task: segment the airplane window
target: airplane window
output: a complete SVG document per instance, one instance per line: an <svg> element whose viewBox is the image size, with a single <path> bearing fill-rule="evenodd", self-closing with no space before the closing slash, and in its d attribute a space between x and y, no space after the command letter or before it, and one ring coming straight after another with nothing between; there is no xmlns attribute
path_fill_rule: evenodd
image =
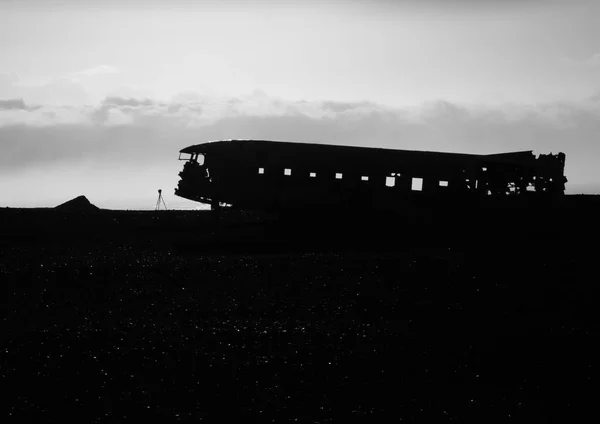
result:
<svg viewBox="0 0 600 424"><path fill-rule="evenodd" d="M423 179L421 178L412 178L412 187L411 187L413 191L422 191Z"/></svg>
<svg viewBox="0 0 600 424"><path fill-rule="evenodd" d="M197 160L198 155L202 158L203 158L203 155L202 155L191 153L182 153L180 152L179 156L179 160L180 160L192 162L198 161Z"/></svg>

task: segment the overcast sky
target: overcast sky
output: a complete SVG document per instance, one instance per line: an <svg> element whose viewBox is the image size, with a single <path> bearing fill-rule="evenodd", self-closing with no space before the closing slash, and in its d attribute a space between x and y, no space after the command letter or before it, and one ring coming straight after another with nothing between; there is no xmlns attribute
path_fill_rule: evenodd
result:
<svg viewBox="0 0 600 424"><path fill-rule="evenodd" d="M600 1L588 0L448 0L226 1L165 1L139 0L102 1L0 0L0 174L1 206L54 206L82 193L101 208L153 208L160 187L169 206L188 207L193 205L172 195L181 163L176 160L181 147L214 139L253 138L478 153L530 150L540 153L564 151L567 155L568 192L600 193L600 139Z"/></svg>

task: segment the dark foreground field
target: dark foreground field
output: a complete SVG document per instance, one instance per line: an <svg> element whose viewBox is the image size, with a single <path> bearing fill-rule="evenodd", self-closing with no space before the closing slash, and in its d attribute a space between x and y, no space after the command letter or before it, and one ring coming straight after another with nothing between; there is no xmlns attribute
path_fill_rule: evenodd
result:
<svg viewBox="0 0 600 424"><path fill-rule="evenodd" d="M599 214L597 200L577 198L562 208L414 213L409 216L330 218L318 221L292 217L284 221L230 212L215 223L206 212L132 212L62 213L49 209L0 209L0 422L41 422L168 422L172 421L235 422L529 422L595 422L600 350L597 306Z"/></svg>

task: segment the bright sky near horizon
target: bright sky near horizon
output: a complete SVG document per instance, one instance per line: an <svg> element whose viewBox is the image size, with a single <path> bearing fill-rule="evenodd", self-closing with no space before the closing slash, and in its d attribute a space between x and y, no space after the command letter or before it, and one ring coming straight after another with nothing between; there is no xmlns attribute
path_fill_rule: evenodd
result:
<svg viewBox="0 0 600 424"><path fill-rule="evenodd" d="M66 1L38 0L0 1L0 186L5 206L53 206L83 193L100 208L152 208L157 188L162 188L166 202L188 208L192 205L172 195L181 163L176 161L178 149L212 139L255 138L478 153L531 150L541 153L564 151L567 155L568 192L600 193L600 173L596 165L600 150L600 2L592 0L462 0L212 1L92 0Z"/></svg>

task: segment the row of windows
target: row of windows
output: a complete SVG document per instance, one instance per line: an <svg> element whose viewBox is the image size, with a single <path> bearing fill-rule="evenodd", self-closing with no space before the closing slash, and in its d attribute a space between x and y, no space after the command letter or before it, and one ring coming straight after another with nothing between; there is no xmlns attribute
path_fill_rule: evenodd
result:
<svg viewBox="0 0 600 424"><path fill-rule="evenodd" d="M422 191L423 183L423 179L415 177L412 180L412 184L411 189L414 191ZM396 177L400 177L402 175L399 173L392 173L391 176L386 177L386 186L391 187L395 186ZM439 181L439 187L448 187L449 184L448 181ZM284 171L284 176L291 176L292 170L287 167ZM335 176L336 179L342 179L344 174L340 173L336 173ZM265 174L265 168L258 168L258 174ZM369 181L369 176L361 176L361 181ZM316 178L316 172L310 172L309 175L310 178Z"/></svg>
<svg viewBox="0 0 600 424"><path fill-rule="evenodd" d="M284 175L287 176L291 176L292 170L288 168L287 168L285 169L284 170ZM341 173L336 173L335 176L336 179L341 179L343 178L343 174ZM265 168L258 168L258 174L264 174L265 172ZM309 175L310 178L316 178L316 173L314 172L310 172ZM362 176L361 179L363 181L368 181L370 177L366 176ZM400 174L397 175L400 176Z"/></svg>

